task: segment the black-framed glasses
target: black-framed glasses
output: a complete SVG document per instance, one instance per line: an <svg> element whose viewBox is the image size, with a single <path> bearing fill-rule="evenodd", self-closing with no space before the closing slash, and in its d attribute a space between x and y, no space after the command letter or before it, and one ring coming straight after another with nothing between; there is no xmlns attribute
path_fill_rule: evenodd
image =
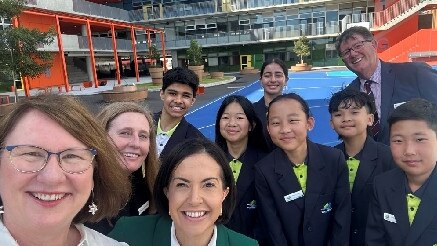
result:
<svg viewBox="0 0 437 246"><path fill-rule="evenodd" d="M35 173L41 171L46 166L51 155L55 154L58 158L58 164L64 172L71 174L81 174L91 167L92 163L97 152L95 149L84 149L76 148L68 149L55 153L37 146L27 145L13 145L11 146L6 146L2 149L8 150L11 163L17 171L24 173Z"/></svg>
<svg viewBox="0 0 437 246"><path fill-rule="evenodd" d="M365 43L368 42L372 42L372 40L362 40L355 44L350 48L345 50L339 54L341 58L346 58L350 57L352 49L354 51L358 51L362 49L363 48Z"/></svg>

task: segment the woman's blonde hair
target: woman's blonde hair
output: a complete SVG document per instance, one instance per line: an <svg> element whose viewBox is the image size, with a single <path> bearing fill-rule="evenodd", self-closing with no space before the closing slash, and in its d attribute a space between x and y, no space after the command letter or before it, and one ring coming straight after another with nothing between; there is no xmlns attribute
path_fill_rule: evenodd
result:
<svg viewBox="0 0 437 246"><path fill-rule="evenodd" d="M93 194L91 194L87 202L74 218L72 223L98 222L104 218L108 218L116 216L129 199L131 191L131 186L128 172L122 168L119 164L121 160L113 144L108 139L106 132L85 107L76 99L72 97L63 95L41 95L23 99L14 105L12 111L2 117L0 127L0 144L4 147L4 142L7 137L13 130L22 117L31 111L36 110L44 114L57 123L65 130L85 145L96 150L97 154L94 161L93 178L94 183ZM88 206L92 201L99 207L94 216L90 214ZM50 134L50 132L42 132L38 134Z"/></svg>
<svg viewBox="0 0 437 246"><path fill-rule="evenodd" d="M146 179L147 184L150 194L152 194L154 183L157 175L158 169L158 160L156 144L156 130L154 125L154 121L151 113L149 109L138 104L133 102L116 102L108 105L101 110L97 117L101 124L105 129L108 132L112 124L113 120L123 113L130 113L128 112L139 113L144 115L148 122L150 127L149 139L150 139L149 151L142 168L143 168L143 175Z"/></svg>

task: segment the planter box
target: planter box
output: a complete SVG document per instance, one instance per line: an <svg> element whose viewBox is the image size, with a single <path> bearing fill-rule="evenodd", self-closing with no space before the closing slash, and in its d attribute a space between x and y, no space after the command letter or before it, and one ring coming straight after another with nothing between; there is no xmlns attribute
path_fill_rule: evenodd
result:
<svg viewBox="0 0 437 246"><path fill-rule="evenodd" d="M219 78L223 78L224 76L224 72L211 72L210 75L212 79Z"/></svg>
<svg viewBox="0 0 437 246"><path fill-rule="evenodd" d="M305 63L301 64L296 64L296 66L291 66L290 70L294 72L306 71L310 71L312 68L312 66L310 65L308 65Z"/></svg>
<svg viewBox="0 0 437 246"><path fill-rule="evenodd" d="M118 85L114 86L112 91L115 92L121 93L126 92L130 92L137 91L137 89L136 85Z"/></svg>
<svg viewBox="0 0 437 246"><path fill-rule="evenodd" d="M155 85L161 85L162 83L163 73L164 69L161 67L149 67L149 72L152 79L152 83Z"/></svg>
<svg viewBox="0 0 437 246"><path fill-rule="evenodd" d="M141 101L145 100L148 96L148 89L146 88L147 89L143 89L132 91L113 91L115 90L101 92L102 97L105 102L120 102L133 101ZM125 86L121 86L119 87L123 87Z"/></svg>
<svg viewBox="0 0 437 246"><path fill-rule="evenodd" d="M199 65L201 66L188 66L188 69L192 70L197 75L199 79L199 82L202 82L204 73L204 65Z"/></svg>

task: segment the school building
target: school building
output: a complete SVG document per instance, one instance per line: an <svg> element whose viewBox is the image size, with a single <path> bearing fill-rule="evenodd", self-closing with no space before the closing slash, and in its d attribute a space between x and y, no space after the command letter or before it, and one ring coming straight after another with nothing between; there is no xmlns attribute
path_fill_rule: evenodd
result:
<svg viewBox="0 0 437 246"><path fill-rule="evenodd" d="M81 89L83 87L97 87L106 81L100 79L103 73L120 81L122 76L135 76L138 82L140 74L149 61L145 58L152 41L151 36L156 40L164 40L164 32L134 22L142 19L142 15L135 15L138 11L128 11L82 0L65 0L61 1L43 0L28 0L24 11L16 18L11 21L1 19L2 28L21 26L45 31L52 30L56 33L54 41L51 45L39 47L40 50L48 51L53 53L53 66L37 78L23 78L17 87L22 87L28 96L31 89L47 89L56 87L67 92L77 86ZM160 48L165 55L165 42L159 42Z"/></svg>
<svg viewBox="0 0 437 246"><path fill-rule="evenodd" d="M28 0L26 10L11 23L1 19L2 27L9 25L32 27L45 31L53 28L56 33L55 42L49 47L40 48L54 53L54 66L38 78L23 78L23 86L26 91L37 88L61 87L68 91L76 85L99 86L101 74L108 74L119 81L121 76L135 76L138 81L142 71L146 70L149 61L145 59L149 45L156 44L162 52L162 60L166 65L166 59L171 60L172 67L187 65L186 52L191 39L195 39L202 45L206 71L237 71L246 67L259 68L266 59L277 57L285 61L290 67L300 61L292 50L295 40L304 35L310 39L311 55L304 60L314 66L342 65L342 61L338 57L334 47L335 38L344 30L352 25L361 25L370 28L378 42L378 50L383 60L397 62L419 60L434 63L437 59L437 47L436 14L437 0L243 0L65 0L61 1L43 0Z"/></svg>
<svg viewBox="0 0 437 246"><path fill-rule="evenodd" d="M352 25L362 25L370 28L378 41L381 59L398 62L412 60L435 61L437 56L437 43L431 40L437 40L436 25L436 0L290 0L124 0L112 0L109 5L132 11L139 10L143 12L143 20L137 22L153 28L165 30L165 45L168 53L173 59L173 65L186 65L186 50L191 39L195 39L204 47L205 70L236 71L246 66L260 67L263 61L271 57L279 57L289 65L295 65L299 60L292 50L295 40L305 34L311 41L311 55L304 60L316 66L342 65L342 61L338 58L334 46L335 38L344 30ZM94 0L94 2L107 2Z"/></svg>

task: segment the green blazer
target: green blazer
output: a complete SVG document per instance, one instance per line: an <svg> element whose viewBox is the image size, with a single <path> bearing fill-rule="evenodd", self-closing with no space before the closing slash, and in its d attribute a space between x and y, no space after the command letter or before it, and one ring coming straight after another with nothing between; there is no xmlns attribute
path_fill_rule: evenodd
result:
<svg viewBox="0 0 437 246"><path fill-rule="evenodd" d="M132 246L170 246L171 242L171 232L170 232L172 221L168 216L155 215L143 216L123 217L119 219L114 229L107 235L121 242L125 242ZM254 240L231 230L222 225L217 225L217 239L216 246L247 246L258 245L257 241Z"/></svg>

